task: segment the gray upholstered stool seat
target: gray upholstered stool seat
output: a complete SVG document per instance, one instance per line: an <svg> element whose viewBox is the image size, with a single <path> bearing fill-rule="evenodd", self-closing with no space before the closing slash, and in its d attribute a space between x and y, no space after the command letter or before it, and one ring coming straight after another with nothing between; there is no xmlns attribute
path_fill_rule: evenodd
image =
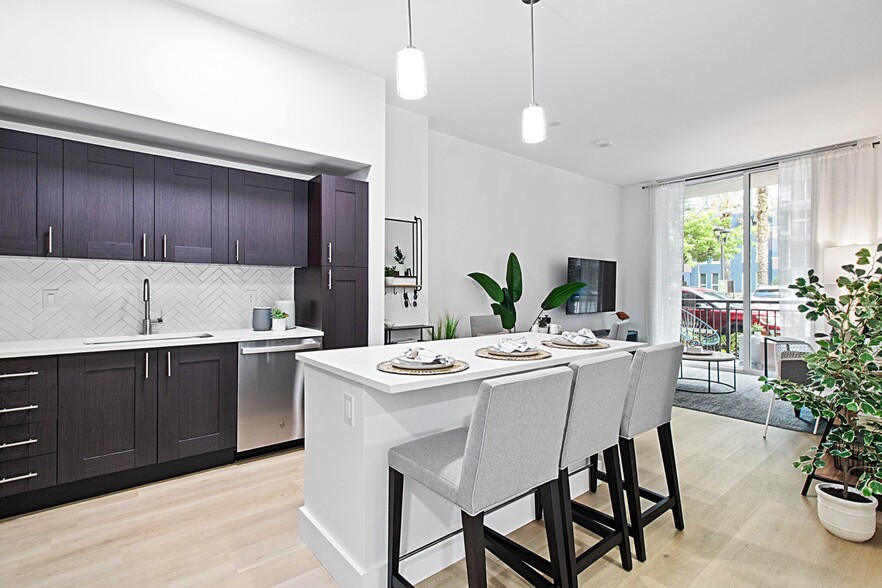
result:
<svg viewBox="0 0 882 588"><path fill-rule="evenodd" d="M486 511L541 487L550 507L552 498L557 494L558 467L571 393L572 373L568 368L558 367L483 381L480 387L469 427L436 434L391 448L389 452L389 516L387 576L388 587L406 587L411 585L399 572L404 476L425 486L461 509L469 586L486 587L486 562L483 519ZM569 585L561 524L556 520L545 526L552 560L551 574L554 585Z"/></svg>
<svg viewBox="0 0 882 588"><path fill-rule="evenodd" d="M425 437L394 447L389 451L388 460L390 467L425 486L443 498L458 505L466 501L460 495L460 481L468 431L468 426Z"/></svg>
<svg viewBox="0 0 882 588"><path fill-rule="evenodd" d="M506 332L503 327L501 317L497 315L481 315L479 316L471 316L469 320L470 322L471 337L497 334Z"/></svg>

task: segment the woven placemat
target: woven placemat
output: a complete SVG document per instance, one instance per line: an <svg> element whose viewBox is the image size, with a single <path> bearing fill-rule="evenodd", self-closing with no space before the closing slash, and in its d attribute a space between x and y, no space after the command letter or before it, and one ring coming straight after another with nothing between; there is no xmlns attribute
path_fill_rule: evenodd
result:
<svg viewBox="0 0 882 588"><path fill-rule="evenodd" d="M553 355L546 351L538 350L538 352L530 355L523 355L519 356L515 355L498 355L489 352L489 348L486 347L475 350L475 355L482 358L509 361L528 361L545 359L550 357Z"/></svg>
<svg viewBox="0 0 882 588"><path fill-rule="evenodd" d="M383 362L377 365L377 369L382 372L395 374L408 375L430 375L451 374L467 370L470 367L468 363L460 360L455 360L450 366L443 368L414 370L416 369L405 369L394 366L390 361Z"/></svg>
<svg viewBox="0 0 882 588"><path fill-rule="evenodd" d="M541 343L548 347L555 348L573 350L592 350L605 349L611 346L607 343L599 342L595 345L588 346L571 344L573 345L568 345L556 343L549 340L541 341Z"/></svg>

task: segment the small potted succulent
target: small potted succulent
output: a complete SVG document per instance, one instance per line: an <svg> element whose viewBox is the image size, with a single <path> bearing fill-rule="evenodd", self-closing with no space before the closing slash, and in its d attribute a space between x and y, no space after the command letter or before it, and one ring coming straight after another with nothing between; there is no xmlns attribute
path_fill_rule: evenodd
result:
<svg viewBox="0 0 882 588"><path fill-rule="evenodd" d="M801 301L798 309L810 321L824 319L830 330L829 337L817 340L818 350L805 357L809 379L807 385L789 381L764 379L763 389L791 402L797 410L807 406L815 417L824 417L830 423L824 440L799 457L793 465L809 475L823 468L826 476L842 480L838 483L822 483L817 486L819 519L827 530L838 537L852 541L865 541L875 535L877 496L882 494L882 357L882 243L873 254L866 247L857 251L857 263L841 266L845 273L837 279L838 296L829 295L813 270L790 286ZM832 474L828 462L837 460L846 465L836 474Z"/></svg>
<svg viewBox="0 0 882 588"><path fill-rule="evenodd" d="M287 327L286 320L289 316L287 313L278 308L274 308L271 310L272 324L272 331L285 331Z"/></svg>

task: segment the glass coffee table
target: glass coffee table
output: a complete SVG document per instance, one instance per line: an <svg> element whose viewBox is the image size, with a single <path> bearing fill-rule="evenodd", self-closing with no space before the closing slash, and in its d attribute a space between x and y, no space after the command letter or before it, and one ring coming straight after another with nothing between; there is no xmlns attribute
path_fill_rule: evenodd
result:
<svg viewBox="0 0 882 588"><path fill-rule="evenodd" d="M707 354L691 354L683 352L683 361L705 362L707 365L707 379L687 377L683 377L683 364L681 361L679 381L695 381L707 384L707 391L691 390L678 387L677 390L684 392L705 394L729 394L737 391L737 374L735 368L736 356L732 354L717 351ZM732 362L732 384L721 381L721 376L720 363ZM716 364L716 379L712 379L712 366Z"/></svg>

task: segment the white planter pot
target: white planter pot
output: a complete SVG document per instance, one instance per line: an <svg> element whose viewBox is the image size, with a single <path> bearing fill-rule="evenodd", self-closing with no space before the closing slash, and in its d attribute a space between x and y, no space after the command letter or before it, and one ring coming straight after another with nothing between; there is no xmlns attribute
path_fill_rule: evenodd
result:
<svg viewBox="0 0 882 588"><path fill-rule="evenodd" d="M838 484L823 483L816 486L818 516L824 527L835 536L854 542L863 542L873 538L876 528L876 509L879 501L873 496L868 503L847 501L822 491L823 488L842 489ZM855 489L849 487L849 492L860 495Z"/></svg>
<svg viewBox="0 0 882 588"><path fill-rule="evenodd" d="M287 319L284 318L280 319L272 318L272 331L285 331L287 327Z"/></svg>

